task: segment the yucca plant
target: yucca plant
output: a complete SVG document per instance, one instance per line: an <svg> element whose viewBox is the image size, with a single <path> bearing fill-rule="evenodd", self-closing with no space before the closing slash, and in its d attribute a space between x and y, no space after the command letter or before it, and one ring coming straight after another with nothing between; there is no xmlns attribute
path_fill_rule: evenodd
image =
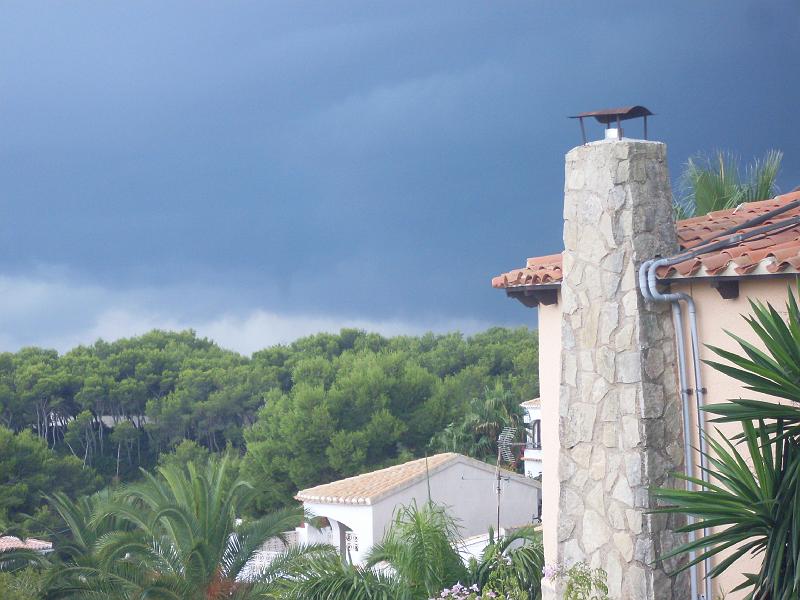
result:
<svg viewBox="0 0 800 600"><path fill-rule="evenodd" d="M782 159L782 152L771 149L762 159L756 159L741 170L738 158L729 152L717 151L714 157L700 156L689 159L680 182L684 194L675 203L679 218L685 218L704 215L714 211L733 208L744 202L763 200L773 197L777 193L776 182Z"/></svg>
<svg viewBox="0 0 800 600"><path fill-rule="evenodd" d="M747 598L755 600L788 600L800 597L800 410L797 404L782 405L758 400L737 399L704 408L717 416L712 422L735 422L741 425L743 432L731 440L708 438L707 469L711 482L689 478L698 487L696 491L661 489L656 491L656 496L669 504L656 512L694 515L697 521L681 530L685 532L716 528L716 532L680 547L669 556L699 550L695 563L725 551L731 553L711 570L711 577L717 577L739 558L747 554L762 557L762 566L758 573L748 574L740 589L748 589ZM727 332L739 345L741 354L711 346L712 350L726 362L706 361L711 366L743 383L744 389L800 403L800 309L790 288L786 306L787 318L783 318L772 305L751 301L752 315L744 318L763 345L763 349L740 337Z"/></svg>
<svg viewBox="0 0 800 600"><path fill-rule="evenodd" d="M659 489L655 496L670 505L653 512L689 514L697 518L694 523L681 528L680 532L700 531L704 528L718 528L715 532L684 545L663 559L697 550L695 561L686 564L685 568L725 551L730 553L709 571L710 577L717 577L744 555L763 555L761 570L757 573L745 575L745 582L735 590L748 589L747 598L762 600L788 600L800 597L800 572L797 568L800 561L800 487L797 482L800 471L800 448L796 442L783 436L771 441L763 421L757 421L758 426L744 420L741 441L747 452L740 451L738 445L730 441L708 438L708 470L715 481L706 482L698 478L679 477L694 482L698 490Z"/></svg>

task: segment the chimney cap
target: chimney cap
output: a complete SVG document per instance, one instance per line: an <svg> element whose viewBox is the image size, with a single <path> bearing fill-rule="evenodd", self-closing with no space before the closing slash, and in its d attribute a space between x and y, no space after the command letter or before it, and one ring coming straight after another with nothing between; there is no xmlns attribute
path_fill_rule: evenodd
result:
<svg viewBox="0 0 800 600"><path fill-rule="evenodd" d="M571 116L568 118L580 120L581 130L584 144L586 144L586 138L584 124L584 118L593 117L599 122L610 128L611 123L616 123L621 135L621 128L619 124L621 121L641 117L644 121L644 139L647 139L647 117L654 114L650 110L643 106L639 105L632 106L604 109L586 112Z"/></svg>
<svg viewBox="0 0 800 600"><path fill-rule="evenodd" d="M655 114L645 107L640 105L605 109L581 113L568 118L574 118L594 117L599 122L607 125L610 123L634 118L650 116Z"/></svg>

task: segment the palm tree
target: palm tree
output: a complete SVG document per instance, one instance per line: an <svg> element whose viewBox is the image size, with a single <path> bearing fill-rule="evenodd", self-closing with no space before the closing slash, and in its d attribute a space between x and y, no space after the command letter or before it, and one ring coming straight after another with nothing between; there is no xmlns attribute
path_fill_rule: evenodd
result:
<svg viewBox="0 0 800 600"><path fill-rule="evenodd" d="M363 567L351 564L332 549L290 560L281 577L271 580L264 597L291 600L326 600L337 598L352 600L422 600L439 596L442 589L458 583L483 587L490 583L500 564L498 558L502 557L502 565L510 574L525 600L538 600L540 596L539 581L544 563L540 536L531 528L523 528L509 536L491 541L480 560L472 559L466 566L459 552L461 545L457 524L441 506L428 502L419 507L414 503L399 508L389 531L382 542L372 548Z"/></svg>
<svg viewBox="0 0 800 600"><path fill-rule="evenodd" d="M255 556L266 540L282 536L283 532L296 526L302 520L302 510L294 508L285 509L249 522L240 522L237 517L246 509L253 498L253 487L242 479L232 480L228 475L229 455L211 461L203 468L190 463L185 469L178 465L160 466L156 475L145 473L145 482L127 488L119 501L108 504L104 514L112 514L135 527L133 533L114 533L105 537L99 545L107 570L113 573L123 587L131 589L126 598L154 597L213 600L218 598L245 597L252 584L240 580L245 567Z"/></svg>
<svg viewBox="0 0 800 600"><path fill-rule="evenodd" d="M53 598L70 597L79 590L85 589L87 575L93 578L103 572L102 559L97 550L102 540L112 534L125 535L131 528L112 515L98 516L100 511L110 500L110 492L106 490L73 501L62 492L46 497L47 502L62 524L61 528L50 530L50 538L53 542L54 550L50 555L28 550L13 551L0 554L0 570L15 570L25 567L33 567L41 573L42 586L48 591L48 596Z"/></svg>
<svg viewBox="0 0 800 600"><path fill-rule="evenodd" d="M685 218L704 215L714 211L733 208L742 203L772 198L777 192L776 181L782 159L782 152L771 149L762 159L756 159L744 169L743 177L737 158L728 152L717 151L713 159L706 156L690 158L681 179L682 197L675 202L678 218Z"/></svg>
<svg viewBox="0 0 800 600"><path fill-rule="evenodd" d="M800 597L800 440L800 356L800 310L790 288L786 311L789 317L785 320L770 304L750 302L754 315L745 318L762 343L764 350L733 334L729 334L739 344L742 354L711 347L725 362L707 361L710 365L742 382L746 390L790 400L793 404L784 405L741 398L705 408L718 416L714 422L732 422L741 424L742 434L732 441L709 439L708 466L711 481L689 478L699 489L695 491L661 489L656 492L657 497L670 504L656 512L694 515L698 520L680 531L718 528L715 532L677 549L670 556L700 550L695 563L729 549L730 555L711 570L710 576L718 576L740 557L748 554L763 557L759 573L749 574L740 588L749 590L747 599L770 600L787 600Z"/></svg>
<svg viewBox="0 0 800 600"><path fill-rule="evenodd" d="M483 460L496 461L497 453L497 440L503 428L507 426L519 428L521 434L523 411L519 404L519 399L509 390L505 389L501 383L497 383L494 389L486 388L482 397L471 400L461 421L448 426L431 440L431 446L439 450L457 452Z"/></svg>
<svg viewBox="0 0 800 600"><path fill-rule="evenodd" d="M432 502L427 502L420 508L415 502L397 509L391 528L383 541L372 548L366 562L367 566L373 566L384 562L401 579L413 598L436 596L445 586L468 579L468 572L457 550L459 540L457 524L443 507Z"/></svg>
<svg viewBox="0 0 800 600"><path fill-rule="evenodd" d="M266 541L297 525L303 516L302 509L286 509L249 522L242 522L236 517L248 508L254 495L251 484L229 476L229 456L200 466L169 465L159 468L155 475L145 473L145 482L124 488L117 494L105 493L73 502L61 494L48 499L64 523L64 530L55 533L54 555L45 557L32 554L0 557L0 566L19 567L21 562L36 565L47 573L48 598L68 598L118 600L207 600L263 597L260 586L242 579L243 571ZM257 572L257 579L268 576Z"/></svg>

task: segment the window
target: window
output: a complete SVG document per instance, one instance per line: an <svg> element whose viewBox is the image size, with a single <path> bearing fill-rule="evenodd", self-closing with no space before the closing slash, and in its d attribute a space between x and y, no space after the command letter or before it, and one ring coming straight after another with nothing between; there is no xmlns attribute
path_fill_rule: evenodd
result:
<svg viewBox="0 0 800 600"><path fill-rule="evenodd" d="M530 432L528 443L528 447L532 449L541 449L541 421L537 419L537 420L532 421L529 432Z"/></svg>
<svg viewBox="0 0 800 600"><path fill-rule="evenodd" d="M358 536L352 531L347 531L345 534L345 544L347 552L359 552L359 543Z"/></svg>

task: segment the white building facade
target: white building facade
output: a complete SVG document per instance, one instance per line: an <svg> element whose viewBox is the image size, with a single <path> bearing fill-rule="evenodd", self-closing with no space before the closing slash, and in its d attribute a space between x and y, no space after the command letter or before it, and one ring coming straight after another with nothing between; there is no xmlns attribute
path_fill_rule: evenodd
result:
<svg viewBox="0 0 800 600"><path fill-rule="evenodd" d="M382 540L390 525L397 508L415 502L420 506L429 499L446 507L459 524L461 535L465 538L485 534L491 527L497 529L498 499L500 508L500 525L502 529L518 527L538 522L541 491L541 484L532 478L502 470L500 474L500 493L498 497L495 467L460 454L445 453L300 491L296 497L318 520L319 529L308 523L298 529L298 543L327 543L337 547L342 555L357 564L363 563L372 546Z"/></svg>
<svg viewBox="0 0 800 600"><path fill-rule="evenodd" d="M522 403L521 406L525 411L524 420L526 431L526 438L523 458L525 475L532 478L536 477L540 477L543 471L543 456L541 422L541 406L540 399L536 398Z"/></svg>

